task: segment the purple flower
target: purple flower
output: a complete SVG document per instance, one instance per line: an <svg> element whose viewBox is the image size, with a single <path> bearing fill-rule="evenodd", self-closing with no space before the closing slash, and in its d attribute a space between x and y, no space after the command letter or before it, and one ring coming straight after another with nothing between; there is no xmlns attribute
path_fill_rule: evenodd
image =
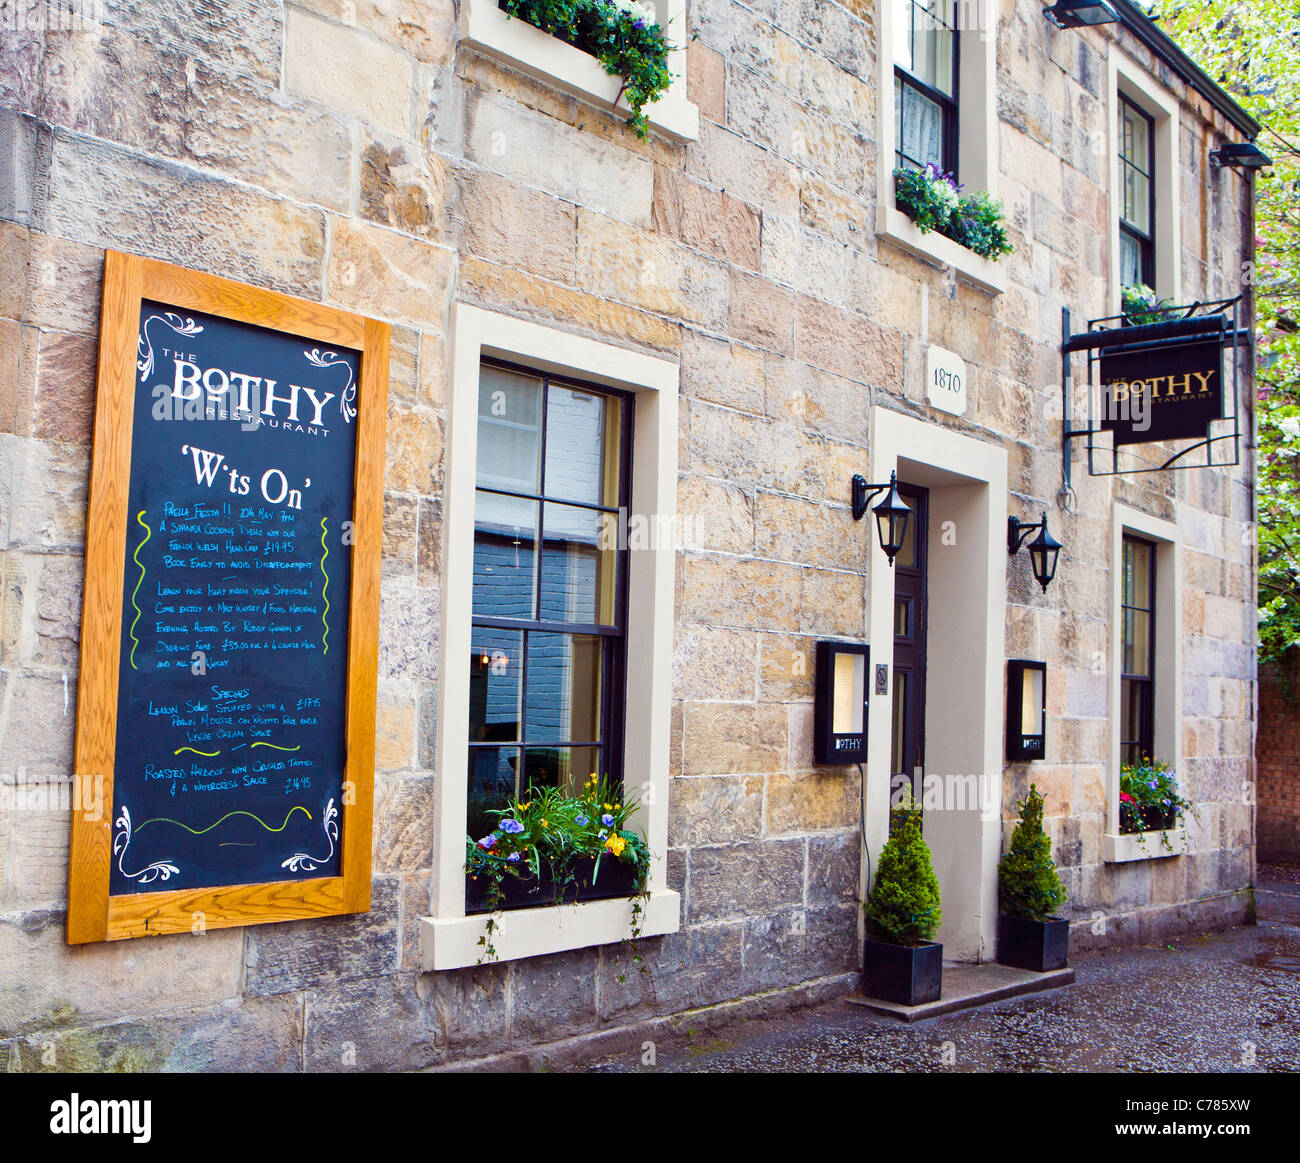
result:
<svg viewBox="0 0 1300 1163"><path fill-rule="evenodd" d="M500 825L501 831L510 834L518 834L524 831L523 824L512 818L507 818L502 820Z"/></svg>
<svg viewBox="0 0 1300 1163"><path fill-rule="evenodd" d="M611 827L614 823L614 817L608 813L601 816L601 823L606 827Z"/></svg>
<svg viewBox="0 0 1300 1163"><path fill-rule="evenodd" d="M516 862L520 860L520 854L517 852L511 852L506 858L508 862Z"/></svg>
<svg viewBox="0 0 1300 1163"><path fill-rule="evenodd" d="M1157 780L1154 778L1148 782L1148 787L1154 790L1157 786Z"/></svg>
<svg viewBox="0 0 1300 1163"><path fill-rule="evenodd" d="M580 814L575 817L576 824L580 827L588 826L589 820L585 815Z"/></svg>
<svg viewBox="0 0 1300 1163"><path fill-rule="evenodd" d="M496 833L488 835L477 841L478 846L485 850L489 850L495 845L497 838Z"/></svg>

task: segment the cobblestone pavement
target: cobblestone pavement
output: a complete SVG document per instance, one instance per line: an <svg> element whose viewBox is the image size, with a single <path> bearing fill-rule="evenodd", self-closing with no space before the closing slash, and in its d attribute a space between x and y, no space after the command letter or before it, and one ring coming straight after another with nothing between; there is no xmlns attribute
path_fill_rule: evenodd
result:
<svg viewBox="0 0 1300 1163"><path fill-rule="evenodd" d="M1300 867L1262 865L1258 878L1259 925L1179 939L1167 945L1115 950L1076 961L1077 982L1063 991L1015 999L907 1026L839 1000L777 1019L741 1023L724 1031L656 1042L654 1067L641 1065L642 1052L594 1061L585 1068L594 1071L725 1072L1132 1072L1136 1071L1291 1072L1300 1069Z"/></svg>

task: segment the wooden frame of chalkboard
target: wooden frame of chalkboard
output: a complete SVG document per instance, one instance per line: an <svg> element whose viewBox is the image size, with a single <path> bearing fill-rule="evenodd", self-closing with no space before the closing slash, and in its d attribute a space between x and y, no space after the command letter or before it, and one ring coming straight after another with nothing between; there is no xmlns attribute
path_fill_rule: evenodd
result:
<svg viewBox="0 0 1300 1163"><path fill-rule="evenodd" d="M97 394L88 514L74 788L95 788L74 798L66 941L73 944L367 911L370 905L372 811L385 424L390 326L335 308L145 258L106 252ZM212 869L198 886L143 892L143 885L164 881L179 869L161 860L150 877L122 866L114 821L114 774L118 751L119 687L125 680L123 640L132 488L133 422L144 369L141 338L151 334L141 312L161 307L170 344L189 333L165 322L193 311L208 317L210 338L221 326L255 328L262 343L301 341L301 354L318 368L337 369L339 348L349 362L348 389L336 393L355 449L351 462L328 468L352 483L350 568L346 580L346 677L338 735L342 818L317 810L317 828L333 829L329 865L308 863L303 853L277 864L287 876L214 882ZM176 395L200 397L197 370L177 360ZM286 480L262 477L262 495L272 501ZM127 891L114 891L123 873L136 878ZM140 448L138 457L145 466L158 453ZM343 635L343 620L335 611L335 642ZM331 454L312 448L317 463L328 463ZM200 478L198 452L194 452L194 477ZM233 475L229 492L246 479Z"/></svg>

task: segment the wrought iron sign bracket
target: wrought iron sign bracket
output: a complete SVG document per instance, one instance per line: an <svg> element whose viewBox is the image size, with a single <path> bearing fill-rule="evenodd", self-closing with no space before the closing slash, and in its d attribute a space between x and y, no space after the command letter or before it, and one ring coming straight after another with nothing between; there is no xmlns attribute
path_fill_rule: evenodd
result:
<svg viewBox="0 0 1300 1163"><path fill-rule="evenodd" d="M1062 506L1068 509L1073 496L1072 477L1074 440L1086 439L1088 473L1092 476L1114 476L1199 467L1228 467L1239 463L1241 351L1252 343L1249 330L1240 326L1241 296L1232 299L1159 309L1164 318L1156 323L1129 324L1123 315L1090 320L1085 330L1072 334L1070 308L1062 308L1061 372L1062 410ZM1103 360L1142 356L1174 359L1198 346L1205 350L1218 346L1221 410L1206 422L1204 437L1183 432L1175 436L1154 435L1148 443L1116 430L1115 399L1101 392L1095 377ZM1087 426L1076 427L1071 355L1087 352ZM1162 447L1161 462L1146 461L1128 449ZM1223 353L1232 352L1231 376L1224 374ZM1145 406L1150 410L1156 388L1152 387ZM1227 455L1218 455L1224 447L1231 450ZM1203 449L1203 457L1191 456Z"/></svg>

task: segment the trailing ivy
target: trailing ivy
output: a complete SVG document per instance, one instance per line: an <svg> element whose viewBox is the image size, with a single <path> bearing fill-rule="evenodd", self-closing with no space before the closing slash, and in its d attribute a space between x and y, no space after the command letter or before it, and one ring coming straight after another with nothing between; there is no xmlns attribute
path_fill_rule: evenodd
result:
<svg viewBox="0 0 1300 1163"><path fill-rule="evenodd" d="M625 97L632 111L626 122L643 141L649 134L649 121L643 110L669 89L673 77L666 65L670 47L663 29L633 3L622 4L609 0L501 0L502 7L510 14L596 57L607 74L621 77L623 84L613 104Z"/></svg>
<svg viewBox="0 0 1300 1163"><path fill-rule="evenodd" d="M922 234L933 230L949 238L980 256L994 261L1013 251L1004 223L1004 213L1001 204L982 191L961 194L962 188L951 175L931 164L922 169L899 168L894 171L897 207L917 225Z"/></svg>

